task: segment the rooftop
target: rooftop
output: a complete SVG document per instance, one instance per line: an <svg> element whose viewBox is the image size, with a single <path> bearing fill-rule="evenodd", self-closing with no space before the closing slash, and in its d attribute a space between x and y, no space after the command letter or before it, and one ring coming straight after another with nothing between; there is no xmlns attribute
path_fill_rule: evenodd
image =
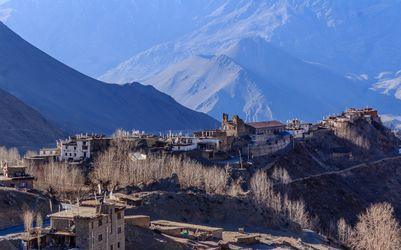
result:
<svg viewBox="0 0 401 250"><path fill-rule="evenodd" d="M278 121L274 120L272 121L255 122L246 123L250 126L254 128L262 128L273 127L284 126L286 125Z"/></svg>
<svg viewBox="0 0 401 250"><path fill-rule="evenodd" d="M71 209L65 210L55 213L48 215L51 218L61 218L72 219L75 217L91 218L95 218L99 216L99 213L97 213L96 208L97 207L73 206Z"/></svg>
<svg viewBox="0 0 401 250"><path fill-rule="evenodd" d="M6 166L10 169L25 169L26 167L27 166L19 165L14 165L12 166Z"/></svg>
<svg viewBox="0 0 401 250"><path fill-rule="evenodd" d="M13 176L7 177L3 175L0 175L0 181L4 181L19 180L26 180L30 179L34 180L34 177L29 175L19 176Z"/></svg>
<svg viewBox="0 0 401 250"><path fill-rule="evenodd" d="M165 220L157 220L150 222L154 225L165 227L166 227L187 228L197 230L207 231L211 232L216 231L221 231L224 229L222 228L212 227L200 225L185 223L178 222Z"/></svg>

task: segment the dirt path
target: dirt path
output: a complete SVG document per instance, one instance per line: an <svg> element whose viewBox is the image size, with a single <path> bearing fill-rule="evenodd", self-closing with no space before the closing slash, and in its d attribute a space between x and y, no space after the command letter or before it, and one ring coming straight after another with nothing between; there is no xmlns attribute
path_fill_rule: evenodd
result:
<svg viewBox="0 0 401 250"><path fill-rule="evenodd" d="M319 174L313 175L308 176L306 177L295 179L289 182L288 184L291 184L297 182L301 182L307 180L324 176L329 175L341 174L346 172L354 170L360 168L365 167L369 165L372 165L384 162L390 160L394 160L401 159L401 156L394 156L392 157L388 157L377 160L372 162L362 163L346 168L341 170L331 171Z"/></svg>

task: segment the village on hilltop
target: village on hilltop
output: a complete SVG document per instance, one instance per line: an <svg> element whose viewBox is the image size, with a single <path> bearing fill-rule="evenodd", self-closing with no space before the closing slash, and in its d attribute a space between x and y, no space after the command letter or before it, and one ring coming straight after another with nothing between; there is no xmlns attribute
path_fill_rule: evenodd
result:
<svg viewBox="0 0 401 250"><path fill-rule="evenodd" d="M369 108L357 109L351 108L339 115L330 116L315 124L309 123L303 123L297 119L290 120L285 124L278 121L245 122L235 114L230 120L228 114L223 114L220 129L196 131L191 135L175 134L171 133L164 135L145 134L144 132L136 131L129 132L125 131L118 131L116 135L132 143L130 155L131 160L140 160L145 159L150 155L170 154L177 155L183 154L199 160L203 160L224 164L243 161L255 158L268 156L287 148L293 140L306 140L314 135L318 131L341 127L358 119L362 119L372 122L381 122L376 110ZM85 164L92 160L109 146L113 136L108 137L103 135L91 134L79 134L57 142L57 148L44 148L40 150L38 155L29 156L24 159L26 163L36 165L53 161L66 162L73 164Z"/></svg>
<svg viewBox="0 0 401 250"><path fill-rule="evenodd" d="M129 144L129 159L134 162L146 161L149 157L163 155L184 156L208 164L221 165L239 169L245 169L252 166L253 161L259 158L268 158L273 155L290 150L296 142L308 143L308 140L315 138L328 131L333 131L341 137L341 130L359 120L369 123L381 123L377 111L371 108L356 109L352 108L347 110L339 115L330 116L315 124L309 123L304 123L297 119L289 121L285 124L278 121L246 122L236 115L231 118L226 114L222 114L221 129L196 131L191 135L176 134L170 133L166 135L155 135L137 131L128 132L124 131L118 131L112 136L81 134L57 141L57 148L42 148L38 154L26 156L19 165L11 165L7 162L2 162L2 174L0 178L0 186L25 190L33 189L35 177L27 172L27 167L33 168L54 162L61 162L82 168L91 168L94 161L101 153L108 149L117 137ZM57 212L48 215L49 223L45 228L30 228L29 233L21 238L26 248L40 248L62 246L70 248L74 247L82 249L125 249L125 225L132 225L147 229L151 229L170 236L204 240L213 239L222 240L223 228L211 227L164 220L151 221L150 215L125 215L125 209L143 206L143 198L134 194L129 195L117 192L108 192L99 186L99 190L88 198L78 200L76 204L60 207ZM240 231L234 238L239 243L248 243L257 242L257 236ZM352 158L352 152L333 146L331 154L333 158Z"/></svg>

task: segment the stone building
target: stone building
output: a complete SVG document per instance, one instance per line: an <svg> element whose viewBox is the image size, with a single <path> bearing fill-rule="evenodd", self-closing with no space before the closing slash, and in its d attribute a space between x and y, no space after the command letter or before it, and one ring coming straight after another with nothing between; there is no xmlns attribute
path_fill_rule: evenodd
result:
<svg viewBox="0 0 401 250"><path fill-rule="evenodd" d="M228 137L229 136L239 137L248 135L251 131L251 127L247 124L241 119L240 119L238 115L234 115L230 121L228 115L228 114L223 113L222 124L222 131L224 131Z"/></svg>
<svg viewBox="0 0 401 250"><path fill-rule="evenodd" d="M268 140L277 136L286 131L286 125L280 122L276 121L266 121L262 122L253 122L246 124L251 127L250 131L251 131L250 135L252 139L253 142L258 143L264 143Z"/></svg>
<svg viewBox="0 0 401 250"><path fill-rule="evenodd" d="M68 210L61 211L48 216L50 219L50 227L46 236L46 246L55 248L60 247L85 249L112 250L125 249L125 241L124 214L125 206L116 202L106 201L102 202L93 200L84 202L79 206L75 206Z"/></svg>
<svg viewBox="0 0 401 250"><path fill-rule="evenodd" d="M255 157L263 156L271 154L286 147L290 142L290 134L286 130L286 125L277 121L272 121L254 122L246 123L235 114L230 121L228 114L223 113L221 130L212 130L196 132L195 137L199 138L199 148L204 152L208 159L212 159L219 151L235 155L242 154L250 154Z"/></svg>
<svg viewBox="0 0 401 250"><path fill-rule="evenodd" d="M321 122L321 125L327 128L342 129L349 125L347 124L353 123L359 120L364 120L370 123L374 122L378 123L382 123L379 116L377 110L376 110L372 108L364 108L360 109L354 108L350 108L343 112L339 115L333 115L326 118Z"/></svg>
<svg viewBox="0 0 401 250"><path fill-rule="evenodd" d="M167 141L170 146L172 151L175 152L182 152L196 150L198 145L198 138L190 136L186 136L179 135L175 136L170 136Z"/></svg>
<svg viewBox="0 0 401 250"><path fill-rule="evenodd" d="M288 121L287 122L286 130L289 131L294 138L302 138L304 139L309 133L314 124L310 123L304 123L297 119L293 119Z"/></svg>
<svg viewBox="0 0 401 250"><path fill-rule="evenodd" d="M57 142L57 147L60 152L59 161L79 161L93 158L95 154L101 151L109 146L111 139L101 135L86 135L80 134L82 135L77 135L69 138L65 140L61 140Z"/></svg>
<svg viewBox="0 0 401 250"><path fill-rule="evenodd" d="M26 173L26 167L24 166L9 166L7 162L5 162L5 161L1 163L3 172L0 176L0 185L6 187L24 188L31 189L33 188L33 183L34 177Z"/></svg>
<svg viewBox="0 0 401 250"><path fill-rule="evenodd" d="M286 125L280 122L276 121L266 121L262 122L254 122L246 124L251 127L251 131L250 135L251 141L249 147L250 154L254 157L266 156L274 153L285 148L289 145L291 138L290 134L286 130Z"/></svg>

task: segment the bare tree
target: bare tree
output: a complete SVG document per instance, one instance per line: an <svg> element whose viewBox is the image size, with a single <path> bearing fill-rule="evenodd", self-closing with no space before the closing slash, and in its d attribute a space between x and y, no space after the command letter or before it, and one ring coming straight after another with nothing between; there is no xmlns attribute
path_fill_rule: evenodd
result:
<svg viewBox="0 0 401 250"><path fill-rule="evenodd" d="M40 247L41 245L41 236L43 224L43 219L41 214L39 213L37 213L36 218L36 224L38 239L37 237L38 249L42 248Z"/></svg>
<svg viewBox="0 0 401 250"><path fill-rule="evenodd" d="M16 148L12 148L8 149L5 147L0 147L0 161L5 161L9 163L10 164L16 164L20 163L21 159L21 157L17 149Z"/></svg>
<svg viewBox="0 0 401 250"><path fill-rule="evenodd" d="M37 155L37 152L30 150L29 150L24 154L24 158L27 158L32 157Z"/></svg>
<svg viewBox="0 0 401 250"><path fill-rule="evenodd" d="M254 175L251 179L250 183L251 191L253 195L254 200L259 207L266 210L272 214L272 223L277 224L286 223L286 221L291 221L303 228L309 228L312 226L310 220L310 216L306 211L304 202L301 200L295 201L291 201L285 194L284 198L278 193L274 191L273 183L263 171L259 170Z"/></svg>
<svg viewBox="0 0 401 250"><path fill-rule="evenodd" d="M35 182L35 188L40 189L45 191L49 191L53 192L58 195L63 199L76 200L76 198L80 198L85 187L85 178L79 168L75 166L70 166L65 163L58 163L53 162L40 166L28 166L28 173L36 177Z"/></svg>
<svg viewBox="0 0 401 250"><path fill-rule="evenodd" d="M95 183L100 183L110 191L117 186L137 185L141 183L146 183L152 180L158 180L171 177L175 173L178 177L181 187L188 188L192 187L204 190L208 193L217 193L222 194L227 191L227 181L228 177L225 169L216 167L206 167L190 159L166 156L157 157L157 156L149 157L145 160L133 160L129 158L127 147L123 143L119 143L124 150L109 149L98 157L94 163L95 168L92 174L92 178Z"/></svg>
<svg viewBox="0 0 401 250"><path fill-rule="evenodd" d="M401 249L401 228L394 216L394 208L388 203L380 203L370 206L364 214L359 215L359 219L356 225L350 241L350 246L355 249L377 250L396 249Z"/></svg>
<svg viewBox="0 0 401 250"><path fill-rule="evenodd" d="M340 218L337 223L337 231L338 239L342 242L347 245L349 245L350 238L352 237L353 231L352 227L346 223L345 219L344 218Z"/></svg>
<svg viewBox="0 0 401 250"><path fill-rule="evenodd" d="M92 176L94 180L95 180L105 188L111 191L118 185L119 185L124 177L125 176L121 175L125 168L130 164L129 155L133 142L127 135L127 132L121 130L117 130L113 135L110 147L104 152L98 156L94 163L95 169Z"/></svg>
<svg viewBox="0 0 401 250"><path fill-rule="evenodd" d="M23 212L22 218L23 220L24 228L25 232L29 235L31 232L33 226L34 214L32 211L27 208L25 208Z"/></svg>
<svg viewBox="0 0 401 250"><path fill-rule="evenodd" d="M282 168L274 168L272 175L272 178L279 183L286 184L290 183L292 179L291 178L288 173L286 169Z"/></svg>
<svg viewBox="0 0 401 250"><path fill-rule="evenodd" d="M306 211L305 204L303 200L300 200L292 201L285 195L284 199L283 208L285 211L287 218L301 226L303 228L310 228L314 225L311 225L311 220L309 215Z"/></svg>

